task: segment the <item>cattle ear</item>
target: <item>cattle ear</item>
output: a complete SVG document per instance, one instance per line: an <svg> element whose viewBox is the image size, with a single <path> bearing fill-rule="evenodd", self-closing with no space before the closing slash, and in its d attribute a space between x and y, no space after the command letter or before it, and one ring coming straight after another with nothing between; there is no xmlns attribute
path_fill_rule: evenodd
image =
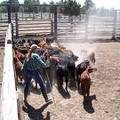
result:
<svg viewBox="0 0 120 120"><path fill-rule="evenodd" d="M89 67L88 68L88 72L91 73L93 72L93 68Z"/></svg>

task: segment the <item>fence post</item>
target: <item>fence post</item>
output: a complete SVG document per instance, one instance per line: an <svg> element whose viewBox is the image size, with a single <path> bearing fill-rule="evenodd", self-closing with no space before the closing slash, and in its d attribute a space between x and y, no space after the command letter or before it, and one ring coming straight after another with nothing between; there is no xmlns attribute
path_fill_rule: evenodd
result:
<svg viewBox="0 0 120 120"><path fill-rule="evenodd" d="M88 11L87 11L85 19L85 40L88 40Z"/></svg>
<svg viewBox="0 0 120 120"><path fill-rule="evenodd" d="M35 10L35 5L33 5L33 16L32 20L36 19L35 18L35 13L34 8Z"/></svg>
<svg viewBox="0 0 120 120"><path fill-rule="evenodd" d="M19 35L18 28L18 14L16 10L15 16L16 28L16 38L17 40Z"/></svg>
<svg viewBox="0 0 120 120"><path fill-rule="evenodd" d="M113 23L114 21L113 26L113 30L112 39L115 40L116 40L116 29L117 17L117 12L118 11L114 10L114 19Z"/></svg>
<svg viewBox="0 0 120 120"><path fill-rule="evenodd" d="M53 35L53 20L51 20L51 35Z"/></svg>
<svg viewBox="0 0 120 120"><path fill-rule="evenodd" d="M2 84L1 93L1 107L0 116L0 120L18 120L18 113L17 98L18 100L17 95L15 87L14 68L13 70L13 59L12 42L12 36L11 29L11 25L10 23L8 29L6 33L5 44L5 49L4 64L3 63L4 67L3 72L4 72Z"/></svg>
<svg viewBox="0 0 120 120"><path fill-rule="evenodd" d="M43 17L42 11L43 12L42 8L43 9L42 5L40 8L41 16L41 21Z"/></svg>
<svg viewBox="0 0 120 120"><path fill-rule="evenodd" d="M7 7L8 11L8 23L11 23L11 0L9 0L8 3Z"/></svg>
<svg viewBox="0 0 120 120"><path fill-rule="evenodd" d="M57 42L57 6L55 4L54 9L54 33L55 39Z"/></svg>
<svg viewBox="0 0 120 120"><path fill-rule="evenodd" d="M49 6L49 20L51 17L51 6Z"/></svg>
<svg viewBox="0 0 120 120"><path fill-rule="evenodd" d="M13 23L11 23L11 27L12 39L13 43L14 42L13 39L14 34Z"/></svg>

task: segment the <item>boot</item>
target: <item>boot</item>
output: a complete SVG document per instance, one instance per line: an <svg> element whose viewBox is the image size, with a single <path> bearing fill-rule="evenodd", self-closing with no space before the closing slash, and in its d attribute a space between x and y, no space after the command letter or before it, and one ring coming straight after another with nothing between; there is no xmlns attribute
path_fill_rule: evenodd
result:
<svg viewBox="0 0 120 120"><path fill-rule="evenodd" d="M51 102L52 102L52 98L48 98L47 94L48 93L44 92L42 93L46 103Z"/></svg>

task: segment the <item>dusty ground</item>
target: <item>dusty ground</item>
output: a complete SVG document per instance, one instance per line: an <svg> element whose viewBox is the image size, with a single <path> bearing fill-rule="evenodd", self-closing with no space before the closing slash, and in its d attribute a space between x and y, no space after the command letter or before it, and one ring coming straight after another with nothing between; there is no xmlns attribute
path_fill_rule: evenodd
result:
<svg viewBox="0 0 120 120"><path fill-rule="evenodd" d="M120 120L120 73L119 75L120 69L120 44L118 43L114 43L110 42L112 43L105 43L85 44L72 44L74 43L63 44L66 46L73 49L73 51L77 50L76 54L82 47L85 49L89 46L89 48L93 48L95 50L96 54L96 66L98 70L98 71L92 74L92 80L93 82L91 86L91 92L89 102L87 105L83 105L83 99L76 89L70 89L69 87L69 94L64 91L64 89L60 94L54 85L52 92L48 94L50 95L48 96L54 96L54 104L46 105L45 106L44 101L42 95L37 94L37 92L31 92L28 98L28 102L29 104L24 107L22 99L23 95L21 89L17 90L19 91L20 104L21 102L20 109L21 119L24 120L76 120ZM96 101L95 99L96 96Z"/></svg>

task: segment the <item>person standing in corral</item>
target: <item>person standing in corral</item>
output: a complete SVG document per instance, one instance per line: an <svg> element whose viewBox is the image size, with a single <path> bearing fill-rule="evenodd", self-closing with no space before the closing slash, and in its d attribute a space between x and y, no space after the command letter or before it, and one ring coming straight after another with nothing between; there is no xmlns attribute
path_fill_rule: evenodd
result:
<svg viewBox="0 0 120 120"><path fill-rule="evenodd" d="M38 47L36 44L34 44L31 46L26 59L23 65L23 68L22 68L25 81L24 96L24 102L27 102L27 97L29 90L30 83L32 79L32 78L36 80L37 81L39 85L43 96L45 100L45 102L52 102L52 99L48 98L45 85L44 81L39 70L39 67L42 67L47 68L47 67L46 63L43 62L41 58L36 52L36 51Z"/></svg>

